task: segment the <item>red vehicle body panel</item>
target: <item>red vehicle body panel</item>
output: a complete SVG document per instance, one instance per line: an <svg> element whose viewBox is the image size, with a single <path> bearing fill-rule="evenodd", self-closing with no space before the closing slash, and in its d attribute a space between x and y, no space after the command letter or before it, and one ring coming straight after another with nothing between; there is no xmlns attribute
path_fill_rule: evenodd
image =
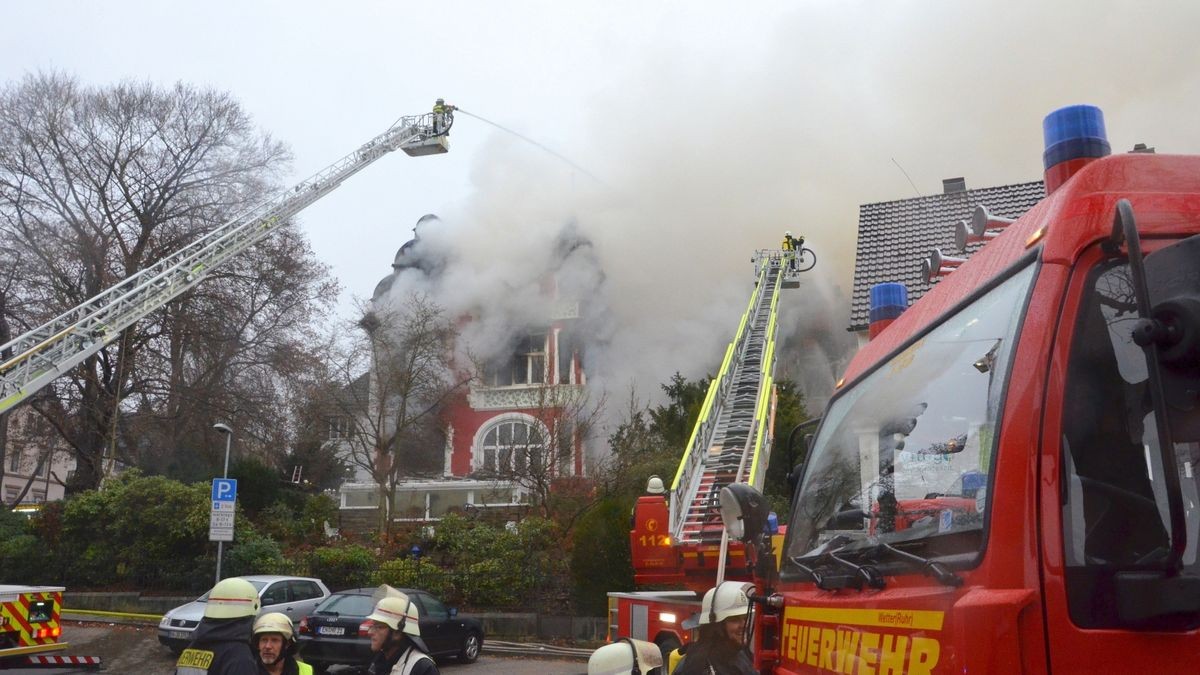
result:
<svg viewBox="0 0 1200 675"><path fill-rule="evenodd" d="M755 661L763 673L1008 673L1195 672L1200 646L1199 631L1084 630L1073 625L1067 612L1060 496L1061 421L1066 362L1083 273L1098 256L1097 245L1111 234L1115 202L1126 198L1132 203L1146 251L1164 242L1200 233L1200 157L1128 154L1093 161L943 280L858 353L847 368L842 389L849 389L872 369L1039 245L1041 261L1017 341L997 442L985 546L976 568L958 572L965 584L956 589L916 573L888 577L885 590L819 590L810 581L781 583L784 606L778 616L763 616L756 634Z"/></svg>

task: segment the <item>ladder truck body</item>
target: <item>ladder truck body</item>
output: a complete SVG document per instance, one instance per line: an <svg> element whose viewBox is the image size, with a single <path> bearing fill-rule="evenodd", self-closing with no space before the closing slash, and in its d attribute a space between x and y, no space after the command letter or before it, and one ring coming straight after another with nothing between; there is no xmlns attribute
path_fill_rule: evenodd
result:
<svg viewBox="0 0 1200 675"><path fill-rule="evenodd" d="M755 287L732 340L728 345L718 372L711 382L698 419L667 493L642 495L635 504L630 541L636 586L644 591L609 593L610 640L625 637L655 642L665 653L691 639L683 622L701 609L699 597L722 577L749 578L745 545L729 546L723 532L718 495L723 487L741 481L762 488L772 444L776 400L774 376L779 301L784 289L798 287L800 270L812 268L805 260L816 261L810 250L792 251L760 250L755 253Z"/></svg>
<svg viewBox="0 0 1200 675"><path fill-rule="evenodd" d="M182 249L167 256L85 302L0 347L0 353L13 355L0 363L0 413L12 408L118 338L123 330L203 281L210 271L272 233L287 220L337 188L342 182L397 148L414 157L448 152L447 134L453 123L453 105L444 112L402 117L387 130L314 175L291 188L247 210Z"/></svg>

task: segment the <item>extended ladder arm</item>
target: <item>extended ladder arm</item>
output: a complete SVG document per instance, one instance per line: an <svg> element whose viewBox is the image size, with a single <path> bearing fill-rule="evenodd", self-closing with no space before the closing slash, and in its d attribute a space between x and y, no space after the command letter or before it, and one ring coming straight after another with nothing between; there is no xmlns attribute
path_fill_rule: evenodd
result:
<svg viewBox="0 0 1200 675"><path fill-rule="evenodd" d="M756 285L733 340L728 347L720 370L712 382L670 490L669 506L671 535L676 542L714 543L722 535L716 498L721 487L734 482L746 482L761 489L765 476L774 416L774 378L778 302L781 289L795 286L794 251L756 251Z"/></svg>
<svg viewBox="0 0 1200 675"><path fill-rule="evenodd" d="M246 211L197 240L50 321L0 346L0 352L14 355L0 364L0 413L10 409L117 338L121 331L201 282L211 270L258 242L300 211L336 189L342 182L383 156L399 148L414 156L447 152L446 135L453 122L453 106L448 106L446 112L403 117L381 134L296 186Z"/></svg>

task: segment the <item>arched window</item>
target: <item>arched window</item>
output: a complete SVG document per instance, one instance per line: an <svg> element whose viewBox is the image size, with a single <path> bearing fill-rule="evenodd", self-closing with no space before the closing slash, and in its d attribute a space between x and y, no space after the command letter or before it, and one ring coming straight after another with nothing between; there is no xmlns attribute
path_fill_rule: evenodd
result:
<svg viewBox="0 0 1200 675"><path fill-rule="evenodd" d="M542 425L527 416L507 416L485 428L480 436L475 461L476 467L486 472L501 475L522 474L528 472L530 467L543 467L546 450L545 434Z"/></svg>

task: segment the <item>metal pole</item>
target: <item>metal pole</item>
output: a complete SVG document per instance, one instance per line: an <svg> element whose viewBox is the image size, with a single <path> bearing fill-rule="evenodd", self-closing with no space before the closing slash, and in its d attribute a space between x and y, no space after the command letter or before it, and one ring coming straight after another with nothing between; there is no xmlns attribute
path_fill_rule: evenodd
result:
<svg viewBox="0 0 1200 675"><path fill-rule="evenodd" d="M223 473L222 478L228 478L228 472L232 435L232 431L222 431L226 436L226 447L225 452ZM221 578L221 571L223 552L223 541L218 541L218 550L216 564L216 579L214 583L220 582Z"/></svg>

